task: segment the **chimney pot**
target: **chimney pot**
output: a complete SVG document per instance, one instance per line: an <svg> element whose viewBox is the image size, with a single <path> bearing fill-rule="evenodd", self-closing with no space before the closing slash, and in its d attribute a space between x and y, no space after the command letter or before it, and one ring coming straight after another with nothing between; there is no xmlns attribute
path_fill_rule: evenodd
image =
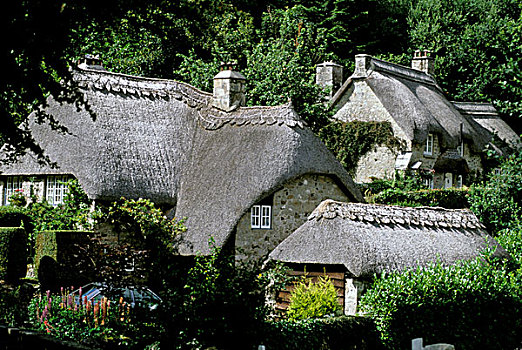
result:
<svg viewBox="0 0 522 350"><path fill-rule="evenodd" d="M421 71L430 75L433 75L434 71L434 60L432 56L432 52L429 50L415 50L413 58L411 62L411 68Z"/></svg>
<svg viewBox="0 0 522 350"><path fill-rule="evenodd" d="M106 70L105 69L99 55L95 55L87 54L83 57L83 59L79 61L78 67L82 69L102 70Z"/></svg>
<svg viewBox="0 0 522 350"><path fill-rule="evenodd" d="M368 76L368 72L367 72L370 68L371 60L371 56L366 54L359 54L355 56L355 70L353 75L351 76L354 78L365 78Z"/></svg>

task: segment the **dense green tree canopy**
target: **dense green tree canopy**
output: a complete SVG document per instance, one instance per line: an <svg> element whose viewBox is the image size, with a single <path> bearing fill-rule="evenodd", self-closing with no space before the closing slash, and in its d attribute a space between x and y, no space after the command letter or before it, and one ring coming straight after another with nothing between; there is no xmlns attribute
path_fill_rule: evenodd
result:
<svg viewBox="0 0 522 350"><path fill-rule="evenodd" d="M521 4L515 0L280 0L215 0L89 1L17 1L11 0L0 15L2 33L8 33L0 46L3 60L3 77L0 82L0 137L16 155L29 150L41 156L42 150L33 142L29 131L23 131L24 122L29 112L44 104L49 93L61 100L82 101L72 88L59 82L69 79L69 65L84 54L100 54L106 67L112 71L146 76L181 79L208 91L220 61L237 60L240 69L249 79L248 104L281 104L291 99L298 112L317 130L324 122L325 111L319 100L321 92L313 85L315 64L325 60L335 60L347 66L346 75L352 70L354 54L365 53L407 64L414 49L425 48L435 51L438 81L451 99L494 102L505 117L517 118L522 112L522 74L521 70L522 30ZM39 113L40 120L58 128L51 115Z"/></svg>

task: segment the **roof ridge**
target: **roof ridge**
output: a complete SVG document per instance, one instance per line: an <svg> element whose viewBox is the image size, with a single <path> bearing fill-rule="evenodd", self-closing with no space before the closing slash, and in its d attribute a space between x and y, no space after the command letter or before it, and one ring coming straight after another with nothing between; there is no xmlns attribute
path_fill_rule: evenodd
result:
<svg viewBox="0 0 522 350"><path fill-rule="evenodd" d="M390 225L395 224L413 226L423 226L451 228L481 229L485 227L469 209L448 209L440 207L404 207L378 204L352 203L339 202L331 200L326 200L321 203L312 213L307 220L333 219L338 217L345 220L357 221Z"/></svg>
<svg viewBox="0 0 522 350"><path fill-rule="evenodd" d="M293 109L291 102L277 106L261 106L241 107L231 112L225 112L215 108L210 108L202 113L198 111L198 118L202 126L208 130L215 130L220 128L226 124L238 126L253 125L285 125L289 127L298 127L303 128L306 124Z"/></svg>
<svg viewBox="0 0 522 350"><path fill-rule="evenodd" d="M419 70L402 65L382 60L371 56L371 62L370 66L373 71L385 72L399 77L418 82L435 86L440 90L440 88L436 82L433 76Z"/></svg>

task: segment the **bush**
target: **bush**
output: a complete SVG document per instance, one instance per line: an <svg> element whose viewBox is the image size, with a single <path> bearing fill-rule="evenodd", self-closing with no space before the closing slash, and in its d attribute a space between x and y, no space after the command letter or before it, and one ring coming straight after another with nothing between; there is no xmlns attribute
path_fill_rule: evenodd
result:
<svg viewBox="0 0 522 350"><path fill-rule="evenodd" d="M27 268L27 235L25 229L21 227L0 227L0 279L3 279L11 281L25 276Z"/></svg>
<svg viewBox="0 0 522 350"><path fill-rule="evenodd" d="M445 268L440 262L423 268L379 277L362 298L361 305L362 311L374 317L383 342L388 349L405 349L411 346L411 339L421 337L428 343L449 343L460 349L513 349L520 346L522 326L522 302L519 280L501 263L485 256L469 262L461 262Z"/></svg>
<svg viewBox="0 0 522 350"><path fill-rule="evenodd" d="M336 315L342 312L341 307L338 301L336 290L333 284L328 276L320 276L317 282L314 283L312 280L303 276L302 280L298 281L290 295L290 303L287 310L287 317L291 320L299 320L322 317L326 315Z"/></svg>
<svg viewBox="0 0 522 350"><path fill-rule="evenodd" d="M469 208L469 204L467 199L468 191L469 190L453 188L429 190L405 191L395 188L391 188L381 192L373 197L373 201L376 203L393 205L412 206L436 206L451 209Z"/></svg>
<svg viewBox="0 0 522 350"><path fill-rule="evenodd" d="M23 227L28 235L30 252L32 252L32 247L34 243L34 233L35 227L33 219L26 209L18 207L12 206L0 206L0 227Z"/></svg>
<svg viewBox="0 0 522 350"><path fill-rule="evenodd" d="M40 281L44 289L50 289L54 291L61 285L73 285L78 286L86 283L91 279L92 271L92 267L89 262L85 253L85 249L90 243L90 235L93 233L89 231L47 231L39 232L36 238L34 267Z"/></svg>
<svg viewBox="0 0 522 350"><path fill-rule="evenodd" d="M36 329L61 339L78 341L88 345L100 346L104 347L119 346L126 349L143 349L146 345L154 343L159 330L153 322L143 322L135 317L135 310L130 308L121 298L118 302L109 302L107 298L94 302L84 300L78 295L74 296L62 288L59 295L52 295L49 291L44 295L34 296L29 305L29 320L32 326Z"/></svg>
<svg viewBox="0 0 522 350"><path fill-rule="evenodd" d="M261 339L261 344L265 345L267 349L280 350L325 349L335 350L356 349L369 349L374 350L383 348L380 343L379 336L374 323L370 318L349 316L302 320L297 321L283 320L275 322L265 322Z"/></svg>

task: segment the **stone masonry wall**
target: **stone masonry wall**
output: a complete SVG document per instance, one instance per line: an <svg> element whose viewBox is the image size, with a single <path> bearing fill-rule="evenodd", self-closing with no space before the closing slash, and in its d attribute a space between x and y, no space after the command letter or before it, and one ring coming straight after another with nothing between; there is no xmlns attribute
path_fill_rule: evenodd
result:
<svg viewBox="0 0 522 350"><path fill-rule="evenodd" d="M366 83L367 82L354 80L351 88L344 94L339 103L341 107L333 117L339 121L348 122L357 120L361 121L390 122L395 137L406 143L406 149L411 149L411 143L402 129L391 116L375 94Z"/></svg>
<svg viewBox="0 0 522 350"><path fill-rule="evenodd" d="M272 208L272 229L251 229L250 224L250 210L240 220L237 227L235 240L236 256L238 260L258 260L264 257L269 253L281 242L305 222L312 211L325 199L330 199L347 202L348 198L331 178L323 175L309 174L289 182L280 190L274 193Z"/></svg>
<svg viewBox="0 0 522 350"><path fill-rule="evenodd" d="M385 146L380 145L360 158L357 165L354 177L354 181L357 183L368 183L372 181L372 178L377 178L382 179L386 178L390 179L393 178L395 169L395 162L397 155L397 153Z"/></svg>

